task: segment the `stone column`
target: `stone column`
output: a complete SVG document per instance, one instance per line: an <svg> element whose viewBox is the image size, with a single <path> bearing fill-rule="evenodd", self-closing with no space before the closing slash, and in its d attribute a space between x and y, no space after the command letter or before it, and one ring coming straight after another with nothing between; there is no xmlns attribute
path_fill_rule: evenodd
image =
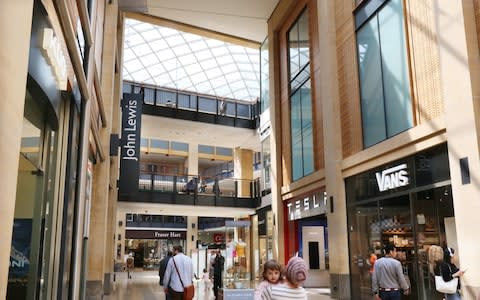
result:
<svg viewBox="0 0 480 300"><path fill-rule="evenodd" d="M187 161L188 175L193 175L198 176L198 159L199 161L198 154L198 144L190 143L189 145L188 156Z"/></svg>
<svg viewBox="0 0 480 300"><path fill-rule="evenodd" d="M112 288L113 276L113 265L114 255L112 246L114 242L113 225L112 223L115 218L115 213L112 211L109 215L109 210L114 210L116 207L116 192L110 190L110 173L111 167L109 157L102 162L98 162L95 167L94 180L94 188L91 209L90 232L89 238L88 253L87 294L87 299L101 299L104 293L109 294ZM117 4L106 4L105 9L102 62L102 69L97 71L101 76L101 91L103 98L106 120L106 124L100 130L101 145L103 152L108 155L110 142L110 134L112 130L112 120L113 110L119 109L119 105L118 99L114 99L116 95L114 91L115 85L115 75L116 35L118 8ZM102 11L101 7L97 11Z"/></svg>
<svg viewBox="0 0 480 300"><path fill-rule="evenodd" d="M0 225L2 229L0 233L0 286L0 299L5 299L7 289L10 253L13 223L16 198L16 193L20 146L23 121L27 73L33 8L33 0L23 1L6 1L2 3L0 13L0 40L3 41L0 50L0 134L1 141L0 146L0 164L2 168L0 175L1 204L0 215Z"/></svg>
<svg viewBox="0 0 480 300"><path fill-rule="evenodd" d="M269 58L269 72L270 76L269 85L270 120L271 126L270 142L271 158L271 188L273 229L272 227L273 241L276 241L273 246L273 257L282 263L286 263L285 258L285 228L283 204L281 193L283 178L281 151L281 116L280 91L281 87L280 82L280 64L279 53L280 53L278 36L276 33L276 22L269 22L268 36L269 40L268 46Z"/></svg>
<svg viewBox="0 0 480 300"><path fill-rule="evenodd" d="M478 213L480 206L478 199L480 192L480 182L479 129L478 125L480 108L480 74L479 51L477 42L478 34L475 28L473 1L434 1L437 31L438 35L436 40L440 56L440 67L448 145L448 150L454 209L455 215L457 251L461 268L470 268L462 278L462 285L463 299L473 299L480 293L480 269L476 267L470 267L480 261L480 253L477 249L480 220ZM455 239L447 240L449 246L455 243ZM469 178L462 176L468 172Z"/></svg>
<svg viewBox="0 0 480 300"><path fill-rule="evenodd" d="M186 242L186 246L184 250L184 254L191 256L191 254L192 250L196 249L196 244L198 237L198 217L196 216L188 216L187 219L187 227ZM193 239L192 241L192 237L193 235Z"/></svg>
<svg viewBox="0 0 480 300"><path fill-rule="evenodd" d="M117 209L116 212L116 226L115 224L116 232L116 236L117 238L119 234L121 238L120 240L116 240L116 248L119 244L120 246L120 258L117 257L117 250L115 250L115 261L118 263L125 263L124 256L125 258L125 249L126 217L126 212L122 209ZM120 224L121 221L121 226Z"/></svg>
<svg viewBox="0 0 480 300"><path fill-rule="evenodd" d="M250 197L250 184L253 179L253 151L248 149L242 149L238 147L234 149L233 157L234 159L234 177L238 183L238 197Z"/></svg>
<svg viewBox="0 0 480 300"><path fill-rule="evenodd" d="M315 70L315 77L320 83L319 97L322 104L324 134L325 177L328 206L330 210L330 199L333 199L333 211L328 214L329 234L330 285L332 296L337 299L350 299L349 278L348 243L345 188L341 170L342 154L341 126L337 75L337 58L335 49L336 39L335 12L335 2L318 0L317 4L319 45L331 45L321 49L318 66Z"/></svg>

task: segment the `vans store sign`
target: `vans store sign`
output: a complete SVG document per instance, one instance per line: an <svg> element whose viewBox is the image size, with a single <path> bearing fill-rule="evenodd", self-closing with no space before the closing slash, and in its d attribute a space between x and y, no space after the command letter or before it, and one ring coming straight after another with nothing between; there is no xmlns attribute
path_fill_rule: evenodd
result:
<svg viewBox="0 0 480 300"><path fill-rule="evenodd" d="M380 172L376 172L376 179L378 187L380 192L382 192L406 186L409 184L409 176L407 164L403 164L387 169Z"/></svg>

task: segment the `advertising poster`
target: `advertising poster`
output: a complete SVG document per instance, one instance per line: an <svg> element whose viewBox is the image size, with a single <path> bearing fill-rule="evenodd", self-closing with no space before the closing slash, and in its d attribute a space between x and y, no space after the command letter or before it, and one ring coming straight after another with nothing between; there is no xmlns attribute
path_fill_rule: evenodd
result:
<svg viewBox="0 0 480 300"><path fill-rule="evenodd" d="M21 293L22 294L26 292L30 262L31 241L32 229L32 219L16 219L14 220L10 260L8 284L8 293L9 295Z"/></svg>

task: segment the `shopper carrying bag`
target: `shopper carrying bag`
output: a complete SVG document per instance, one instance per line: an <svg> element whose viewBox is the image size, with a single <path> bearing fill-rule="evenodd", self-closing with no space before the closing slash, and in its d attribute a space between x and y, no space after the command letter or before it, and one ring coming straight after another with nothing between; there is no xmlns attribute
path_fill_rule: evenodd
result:
<svg viewBox="0 0 480 300"><path fill-rule="evenodd" d="M164 291L169 294L172 300L192 300L194 296L194 288L192 280L193 276L193 264L191 258L183 254L183 247L177 244L173 249L174 256L169 260L164 277L164 283L168 282L168 286L164 286Z"/></svg>
<svg viewBox="0 0 480 300"><path fill-rule="evenodd" d="M436 290L440 292L445 294L445 300L458 300L462 299L459 292L460 288L460 282L459 278L464 274L466 270L459 270L456 265L452 263L452 258L454 255L454 249L447 247L444 250L444 259L440 267L440 276L435 276Z"/></svg>

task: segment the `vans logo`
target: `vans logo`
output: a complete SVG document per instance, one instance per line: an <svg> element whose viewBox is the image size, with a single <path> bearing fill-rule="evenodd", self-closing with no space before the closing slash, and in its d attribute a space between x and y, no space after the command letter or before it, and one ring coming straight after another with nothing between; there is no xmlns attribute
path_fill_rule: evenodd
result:
<svg viewBox="0 0 480 300"><path fill-rule="evenodd" d="M407 186L409 183L409 179L407 170L407 164L404 164L384 170L381 173L379 172L376 173L376 178L379 189L382 192L400 187Z"/></svg>

